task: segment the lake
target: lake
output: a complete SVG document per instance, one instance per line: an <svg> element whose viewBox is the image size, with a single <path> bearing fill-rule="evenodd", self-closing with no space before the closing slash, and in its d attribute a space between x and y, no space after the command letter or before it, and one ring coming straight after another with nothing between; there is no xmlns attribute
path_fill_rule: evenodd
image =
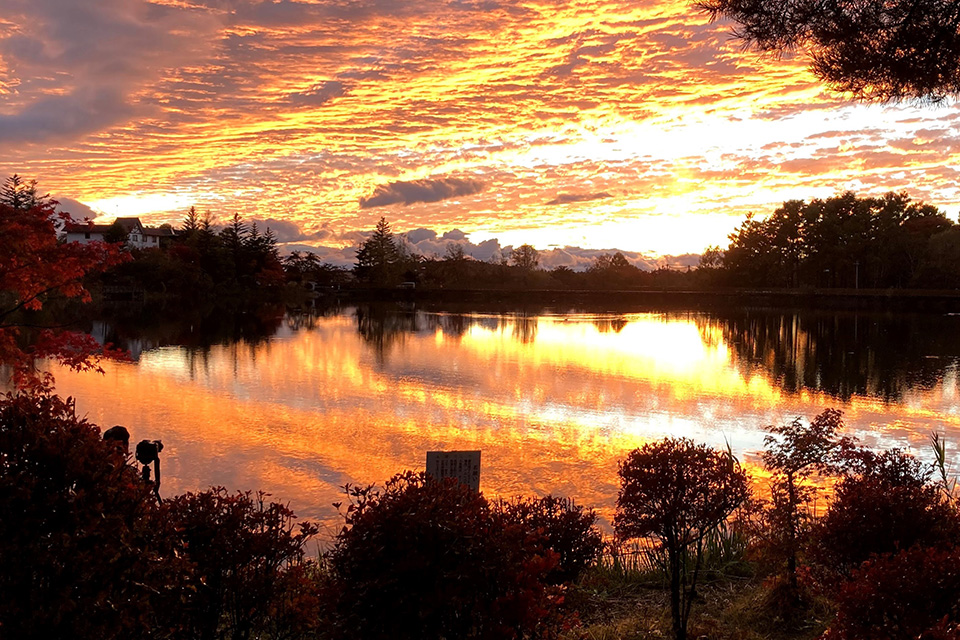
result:
<svg viewBox="0 0 960 640"><path fill-rule="evenodd" d="M305 517L321 521L332 533L341 522L331 503L341 499L342 485L380 482L405 469L423 470L427 450L482 450L481 490L489 497L553 493L598 509L608 527L618 490L617 463L631 449L664 436L686 436L719 448L729 444L744 463L755 465L765 428L834 407L843 410L848 432L876 448L904 447L930 460L929 435L943 433L954 460L960 439L960 317L954 315L829 313L758 310L610 313L532 311L458 312L389 305L361 305L294 314L268 308L252 314L186 314L175 322L143 319L92 323L93 334L131 350L132 362L105 362L105 375L57 371L57 392L76 397L78 413L104 428L120 423L130 429L133 440L162 439L163 495L221 485L233 490L264 489Z"/></svg>

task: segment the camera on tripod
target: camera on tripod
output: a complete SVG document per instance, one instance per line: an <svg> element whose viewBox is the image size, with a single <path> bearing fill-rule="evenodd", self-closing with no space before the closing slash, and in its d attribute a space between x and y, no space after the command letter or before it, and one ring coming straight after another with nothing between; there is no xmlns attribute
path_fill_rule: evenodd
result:
<svg viewBox="0 0 960 640"><path fill-rule="evenodd" d="M160 483L160 469L159 454L163 449L163 443L159 440L142 440L136 445L135 456L137 461L144 465L141 471L141 475L144 481L150 481L150 465L153 464L154 474L154 492L158 502L162 502L159 491Z"/></svg>

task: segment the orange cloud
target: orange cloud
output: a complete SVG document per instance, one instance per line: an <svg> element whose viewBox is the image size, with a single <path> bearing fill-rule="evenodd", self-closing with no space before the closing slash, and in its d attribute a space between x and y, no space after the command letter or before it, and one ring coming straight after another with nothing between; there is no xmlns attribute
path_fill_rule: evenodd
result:
<svg viewBox="0 0 960 640"><path fill-rule="evenodd" d="M0 28L0 142L0 172L39 178L42 188L100 210L105 217L125 214L116 203L190 202L214 212L287 220L310 234L326 223L345 233L370 229L383 214L401 230L456 227L477 238L508 235L541 247L559 243L601 249L629 223L621 249L650 252L694 251L722 242L746 211L770 212L785 199L824 196L855 185L863 195L887 191L896 166L927 172L895 183L916 197L947 207L960 205L956 190L938 167L957 164L959 152L948 142L960 132L957 116L947 109L853 104L822 89L807 73L803 59L777 59L741 51L725 23L711 23L686 2L549 2L429 0L363 2L226 0L96 0L12 0ZM676 217L688 231L667 243L653 230L662 216ZM548 204L564 195L612 194L564 208ZM179 207L142 216L152 222L177 221L184 212ZM701 224L721 212L730 224Z"/></svg>

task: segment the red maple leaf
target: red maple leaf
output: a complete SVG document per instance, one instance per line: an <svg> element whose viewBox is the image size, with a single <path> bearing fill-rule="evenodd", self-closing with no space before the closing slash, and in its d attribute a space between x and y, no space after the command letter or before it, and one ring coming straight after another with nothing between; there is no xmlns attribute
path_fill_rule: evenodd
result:
<svg viewBox="0 0 960 640"><path fill-rule="evenodd" d="M56 295L89 303L91 295L82 282L85 276L108 269L131 258L119 246L100 242L82 243L64 243L57 239L56 225L58 221L71 222L69 214L56 211L57 201L41 198L28 208L16 208L0 202L0 366L11 367L14 386L21 389L48 388L52 383L52 376L38 372L36 364L37 359L50 358L75 370L99 370L100 357L123 356L122 352L99 345L90 335L53 328L37 327L27 322L25 312L41 310L47 298ZM27 327L40 329L31 345L23 345L21 330Z"/></svg>

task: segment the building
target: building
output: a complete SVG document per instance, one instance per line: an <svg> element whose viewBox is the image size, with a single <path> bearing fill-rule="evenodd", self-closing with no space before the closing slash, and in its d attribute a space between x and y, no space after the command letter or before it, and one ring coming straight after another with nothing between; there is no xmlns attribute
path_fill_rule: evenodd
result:
<svg viewBox="0 0 960 640"><path fill-rule="evenodd" d="M158 248L167 244L177 233L170 227L144 227L138 217L120 217L110 224L96 224L91 221L76 223L67 223L64 228L65 242L73 242L86 243L105 240L114 225L119 225L126 234L126 243L128 247L141 249Z"/></svg>

